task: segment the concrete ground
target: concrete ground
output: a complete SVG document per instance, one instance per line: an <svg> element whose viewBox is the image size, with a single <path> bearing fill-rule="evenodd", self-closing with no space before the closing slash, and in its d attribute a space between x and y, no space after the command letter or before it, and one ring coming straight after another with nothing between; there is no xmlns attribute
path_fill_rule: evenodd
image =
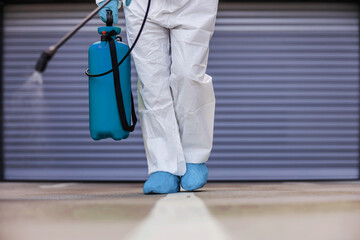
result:
<svg viewBox="0 0 360 240"><path fill-rule="evenodd" d="M142 184L96 183L0 183L0 240L6 240L70 240L74 239L78 240L145 239L230 239L261 240L267 239L282 240L360 240L360 182L347 182L294 182L272 183L210 183L201 191L162 195L142 195Z"/></svg>

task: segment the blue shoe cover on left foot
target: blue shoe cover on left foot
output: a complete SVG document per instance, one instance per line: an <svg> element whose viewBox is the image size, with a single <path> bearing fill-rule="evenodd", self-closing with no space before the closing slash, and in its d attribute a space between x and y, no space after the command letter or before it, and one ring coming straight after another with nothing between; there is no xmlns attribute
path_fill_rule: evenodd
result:
<svg viewBox="0 0 360 240"><path fill-rule="evenodd" d="M204 163L198 164L187 163L186 166L186 170L187 168L185 175L181 177L181 184L182 188L188 191L192 191L198 189L202 187L206 184L208 177L208 169Z"/></svg>
<svg viewBox="0 0 360 240"><path fill-rule="evenodd" d="M159 171L151 174L151 175L145 183L143 189L144 194L148 194L152 193L156 194L160 194L175 193L180 191L180 177L172 174L168 172L160 171Z"/></svg>

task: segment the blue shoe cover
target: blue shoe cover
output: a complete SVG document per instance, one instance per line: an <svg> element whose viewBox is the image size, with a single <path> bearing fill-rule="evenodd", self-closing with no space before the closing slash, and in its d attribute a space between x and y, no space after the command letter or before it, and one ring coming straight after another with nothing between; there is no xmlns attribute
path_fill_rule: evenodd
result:
<svg viewBox="0 0 360 240"><path fill-rule="evenodd" d="M143 189L144 194L148 194L152 193L156 194L160 194L175 193L180 191L180 177L172 174L168 172L160 171L159 171L151 174L151 175L145 183Z"/></svg>
<svg viewBox="0 0 360 240"><path fill-rule="evenodd" d="M208 169L204 163L200 164L196 164L188 163L186 165L186 170L187 168L185 175L181 177L181 184L182 188L188 191L192 191L198 189L202 187L206 184L208 177Z"/></svg>

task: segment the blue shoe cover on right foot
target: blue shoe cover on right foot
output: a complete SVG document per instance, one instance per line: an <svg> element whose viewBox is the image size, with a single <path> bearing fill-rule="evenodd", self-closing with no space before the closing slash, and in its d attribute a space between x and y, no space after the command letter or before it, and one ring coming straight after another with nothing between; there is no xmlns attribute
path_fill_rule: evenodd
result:
<svg viewBox="0 0 360 240"><path fill-rule="evenodd" d="M208 169L204 163L198 164L186 163L186 170L187 168L185 175L181 177L181 184L182 188L188 191L193 191L203 187L206 183L208 178Z"/></svg>
<svg viewBox="0 0 360 240"><path fill-rule="evenodd" d="M144 194L160 194L175 193L180 191L180 177L172 174L168 172L160 171L151 174L151 175L145 183L143 189Z"/></svg>

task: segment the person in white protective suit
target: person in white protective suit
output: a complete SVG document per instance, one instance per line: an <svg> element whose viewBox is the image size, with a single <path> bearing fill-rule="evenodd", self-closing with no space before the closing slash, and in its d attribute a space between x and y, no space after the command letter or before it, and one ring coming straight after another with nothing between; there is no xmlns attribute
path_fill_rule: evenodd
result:
<svg viewBox="0 0 360 240"><path fill-rule="evenodd" d="M219 0L152 0L148 18L142 33L132 53L138 75L138 109L148 165L149 179L144 183L143 193L171 193L180 191L180 185L186 190L190 191L203 187L207 181L208 170L205 164L209 157L212 148L215 105L215 99L211 76L206 74L209 50L209 43L213 34ZM132 45L138 33L146 11L148 0L123 0L124 10L126 21L126 29L129 45ZM114 0L99 13L102 20L106 22L106 10L110 9L116 14L113 20L117 21L117 10L122 3ZM98 5L105 3L97 0Z"/></svg>

